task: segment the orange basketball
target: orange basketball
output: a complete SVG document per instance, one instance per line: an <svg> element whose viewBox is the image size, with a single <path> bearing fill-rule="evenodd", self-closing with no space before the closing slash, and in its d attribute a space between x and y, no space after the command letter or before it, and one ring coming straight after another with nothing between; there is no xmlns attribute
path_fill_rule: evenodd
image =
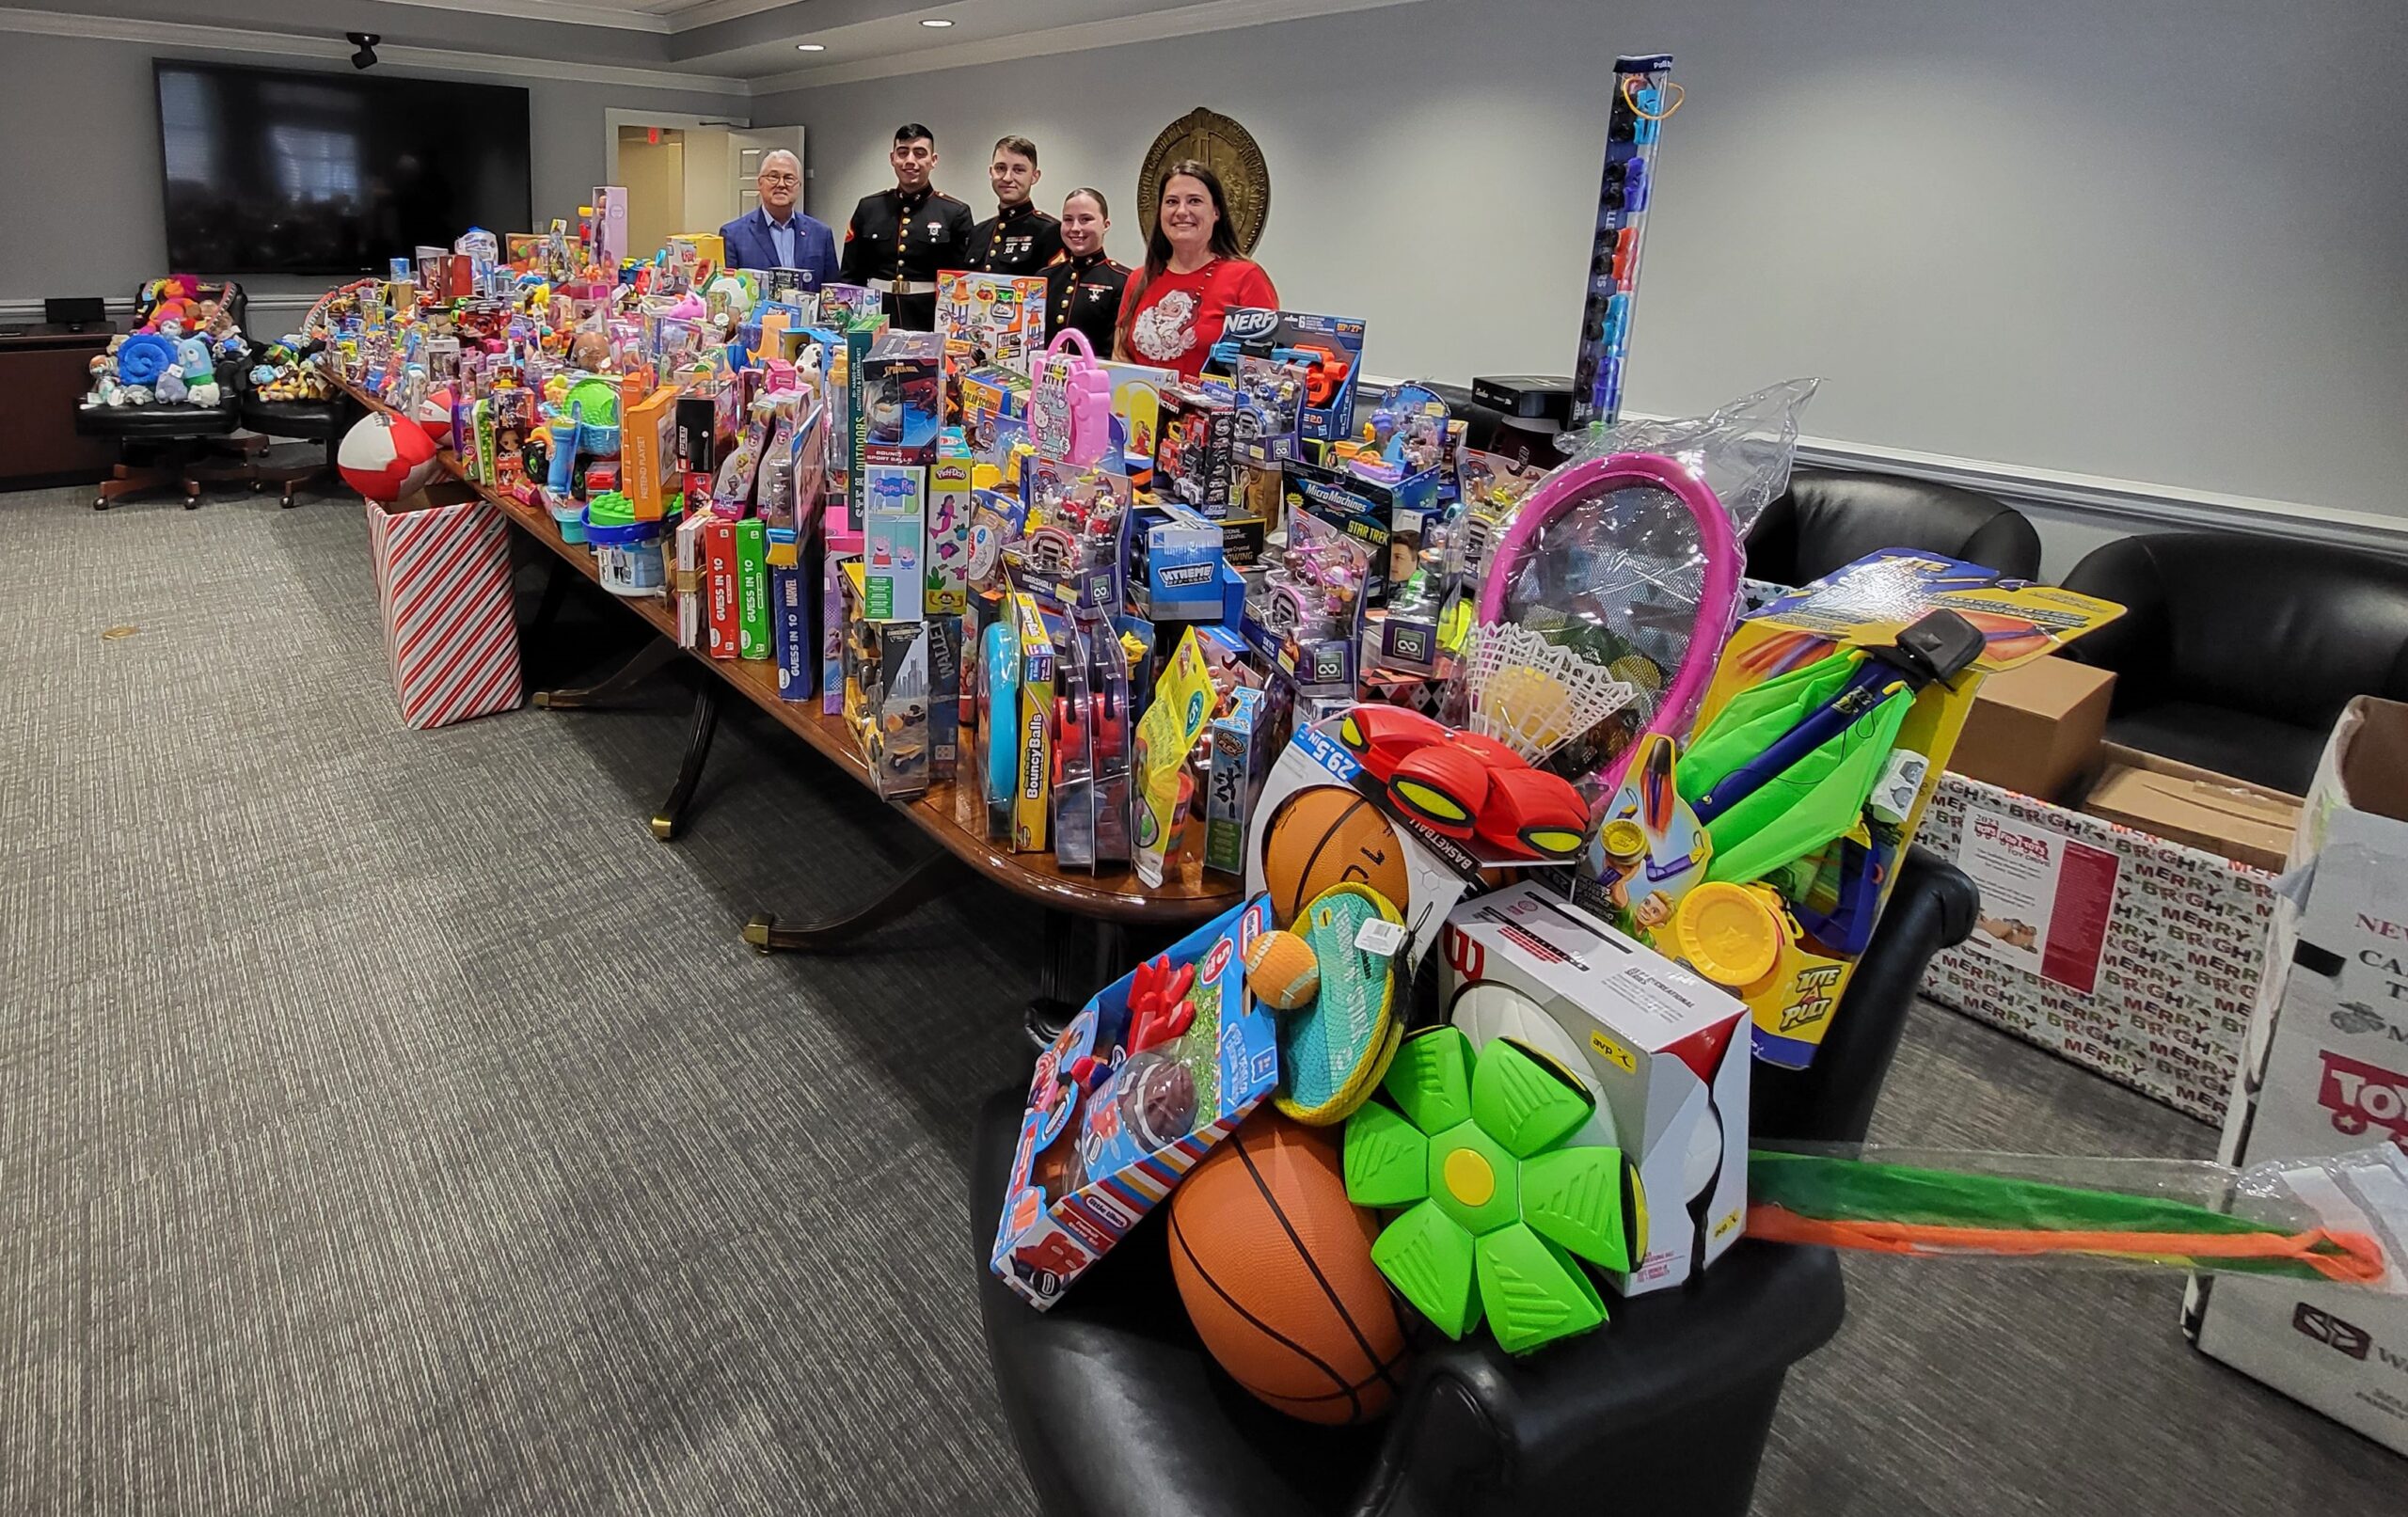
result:
<svg viewBox="0 0 2408 1517"><path fill-rule="evenodd" d="M1266 1109L1259 1112L1187 1177L1172 1195L1169 1217L1171 1264L1178 1288L1204 1344L1232 1379L1265 1403L1301 1419L1333 1425L1367 1422L1385 1414L1402 1382L1403 1328L1385 1280L1370 1256L1377 1220L1346 1198L1337 1132L1311 1130Z"/></svg>
<svg viewBox="0 0 2408 1517"><path fill-rule="evenodd" d="M1411 879L1401 843L1387 820L1371 801L1343 786L1318 786L1296 793L1283 803L1264 833L1262 867L1276 925L1288 928L1308 903L1331 886L1351 881L1367 885L1408 913Z"/></svg>

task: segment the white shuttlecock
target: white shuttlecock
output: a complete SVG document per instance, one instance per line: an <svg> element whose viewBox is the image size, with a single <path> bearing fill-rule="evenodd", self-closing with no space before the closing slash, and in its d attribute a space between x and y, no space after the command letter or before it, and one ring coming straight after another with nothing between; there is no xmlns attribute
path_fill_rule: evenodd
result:
<svg viewBox="0 0 2408 1517"><path fill-rule="evenodd" d="M1551 643L1536 631L1517 624L1484 624L1475 629L1468 653L1466 683L1471 731L1505 743L1535 765L1640 696L1640 692L1604 666L1574 649Z"/></svg>

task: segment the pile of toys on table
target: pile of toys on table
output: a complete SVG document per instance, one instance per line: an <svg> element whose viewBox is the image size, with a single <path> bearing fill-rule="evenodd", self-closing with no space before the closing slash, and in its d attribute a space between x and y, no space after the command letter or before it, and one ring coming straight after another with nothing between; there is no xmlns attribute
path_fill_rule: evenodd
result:
<svg viewBox="0 0 2408 1517"><path fill-rule="evenodd" d="M1745 526L1784 485L1808 383L1778 387L1688 421L1604 424L1544 475L1471 452L1426 387L1397 386L1354 427L1362 323L1306 313L1236 312L1199 385L1040 341L1041 281L948 273L935 333L889 331L871 292L721 267L718 239L695 233L642 261L611 246L607 189L581 226L506 241L478 231L333 296L314 324L341 370L453 446L472 480L545 512L618 594L666 598L680 640L705 656L771 664L779 693L845 720L881 795L927 798L1001 850L1051 855L1059 870L1195 884L1224 876L1239 904L1094 997L1038 1062L990 1264L1010 1288L1046 1308L1166 1196L1178 1289L1207 1348L1249 1393L1301 1418L1343 1423L1379 1415L1399 1383L1412 1319L1523 1353L1606 1323L1608 1301L1687 1284L1747 1232L1825 1241L1893 1232L1934 1247L1928 1177L1876 1164L1839 1172L1787 1156L1753 1208L1747 1117L1753 1063L1806 1066L1831 1025L1984 674L2053 652L2117 613L2104 603L1913 552L1883 551L1749 611L1741 584ZM374 417L398 471L432 467L420 424ZM2069 1202L2057 1246L2099 1249ZM2002 1200L2029 1224L2070 1192ZM2364 1271L2304 1242L2293 1264Z"/></svg>
<svg viewBox="0 0 2408 1517"><path fill-rule="evenodd" d="M147 282L137 299L134 330L114 337L105 351L90 359L91 387L81 403L85 408L119 408L163 404L217 407L226 400L218 375L220 364L239 363L250 350L234 314L242 300L239 289L230 283L207 286L191 275L172 275Z"/></svg>

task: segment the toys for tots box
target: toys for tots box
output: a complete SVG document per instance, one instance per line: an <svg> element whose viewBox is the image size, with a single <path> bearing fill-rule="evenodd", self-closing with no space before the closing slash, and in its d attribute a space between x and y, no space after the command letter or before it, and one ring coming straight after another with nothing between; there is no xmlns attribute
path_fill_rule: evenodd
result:
<svg viewBox="0 0 2408 1517"><path fill-rule="evenodd" d="M1155 1042L1148 1039L1146 1007L1132 1004L1147 968L1099 991L1037 1062L990 1267L1007 1287L1040 1309L1051 1307L1069 1285L1109 1250L1272 1091L1277 1080L1277 1048L1271 1012L1257 1003L1244 985L1244 949L1272 926L1268 898L1259 895L1200 927L1165 952L1166 972L1195 971L1183 999L1195 1008L1183 1033Z"/></svg>
<svg viewBox="0 0 2408 1517"><path fill-rule="evenodd" d="M2322 759L2295 834L2243 1067L2233 1086L2220 1159L2242 1166L2341 1153L2389 1144L2408 1153L2408 705L2362 696L2347 707ZM2397 1451L2408 1454L2408 1298L2336 1286L2226 1275L2194 1282L2184 1322L2200 1349ZM2408 1206L2408 1159L2394 1154L2400 1198ZM2402 1288L2400 1262L2393 1260L2391 1287Z"/></svg>
<svg viewBox="0 0 2408 1517"><path fill-rule="evenodd" d="M1644 1256L1634 1270L1608 1277L1625 1297L1681 1285L1736 1240L1744 1227L1751 1054L1747 1004L1533 882L1463 902L1447 920L1441 986L1450 1019L1480 1047L1497 1035L1511 1037L1558 1061L1598 1098L1608 1118L1576 1140L1618 1146L1637 1170L1647 1220Z"/></svg>

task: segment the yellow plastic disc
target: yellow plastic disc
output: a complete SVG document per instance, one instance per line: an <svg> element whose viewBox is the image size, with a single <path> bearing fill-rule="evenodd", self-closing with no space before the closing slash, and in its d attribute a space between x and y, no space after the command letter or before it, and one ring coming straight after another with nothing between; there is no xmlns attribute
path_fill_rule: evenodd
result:
<svg viewBox="0 0 2408 1517"><path fill-rule="evenodd" d="M1647 851L1646 834L1638 823L1628 820L1617 820L1607 823L1602 831L1601 838L1604 850L1608 860L1622 865L1633 863L1643 858Z"/></svg>
<svg viewBox="0 0 2408 1517"><path fill-rule="evenodd" d="M1496 1185L1495 1175L1487 1159L1479 1152L1466 1148L1458 1148L1446 1157L1443 1166L1444 1180L1450 1193L1465 1207L1477 1208L1486 1205L1494 1195Z"/></svg>
<svg viewBox="0 0 2408 1517"><path fill-rule="evenodd" d="M1737 884L1707 881L1693 888L1682 900L1671 924L1686 958L1705 977L1730 988L1742 988L1766 976L1779 961L1784 936L1774 913L1758 896Z"/></svg>

